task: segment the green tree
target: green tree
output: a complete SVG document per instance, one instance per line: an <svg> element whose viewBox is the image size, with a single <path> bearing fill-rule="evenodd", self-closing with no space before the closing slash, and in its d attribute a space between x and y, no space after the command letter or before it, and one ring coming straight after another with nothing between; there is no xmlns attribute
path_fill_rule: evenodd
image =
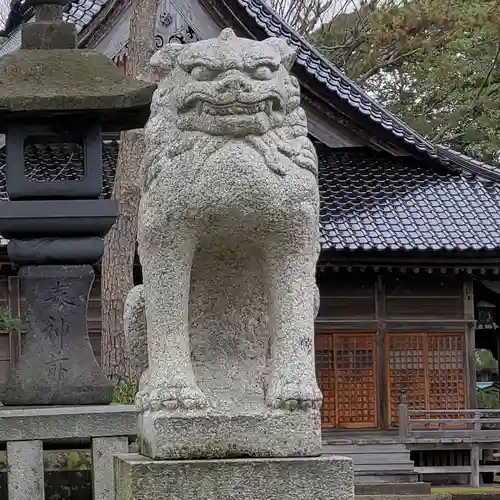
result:
<svg viewBox="0 0 500 500"><path fill-rule="evenodd" d="M486 349L476 349L475 354L476 373L485 372L489 375L489 379L496 382L498 377L498 362L491 351ZM495 409L500 407L499 389L496 384L490 387L477 389L477 407L485 409Z"/></svg>
<svg viewBox="0 0 500 500"><path fill-rule="evenodd" d="M499 107L500 81L500 2L496 0L362 0L355 10L335 12L332 20L310 35L311 41L342 70L359 83L378 100L403 118L425 136L488 162L498 162L500 146L500 111Z"/></svg>

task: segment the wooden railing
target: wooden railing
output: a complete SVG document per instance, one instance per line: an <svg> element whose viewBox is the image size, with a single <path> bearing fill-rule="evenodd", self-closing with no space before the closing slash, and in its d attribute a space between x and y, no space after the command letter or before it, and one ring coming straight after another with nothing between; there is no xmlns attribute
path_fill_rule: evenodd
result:
<svg viewBox="0 0 500 500"><path fill-rule="evenodd" d="M469 474L471 487L480 487L480 474L484 472L500 472L500 465L481 465L481 457L484 449L500 449L500 410L478 409L450 410L410 410L404 401L399 406L399 436L413 443L439 442L470 450L470 465L438 466L415 467L416 472L422 474Z"/></svg>
<svg viewBox="0 0 500 500"><path fill-rule="evenodd" d="M112 404L103 406L53 407L27 408L0 408L0 443L6 443L7 452L8 500L44 500L44 471L43 452L44 444L65 448L75 442L88 443L92 453L93 500L113 500L114 496L113 458L115 454L128 453L130 439L137 435L137 414L133 406Z"/></svg>

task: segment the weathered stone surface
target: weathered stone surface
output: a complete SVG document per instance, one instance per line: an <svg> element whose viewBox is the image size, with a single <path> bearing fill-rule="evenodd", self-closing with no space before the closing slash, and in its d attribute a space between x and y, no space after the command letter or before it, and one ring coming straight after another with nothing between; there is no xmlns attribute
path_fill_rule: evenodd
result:
<svg viewBox="0 0 500 500"><path fill-rule="evenodd" d="M113 200L62 200L57 199L49 201L33 200L25 200L13 202L5 202L5 206L0 207L0 229L5 237L12 237L22 239L37 239L37 236L44 233L48 236L69 237L104 236L116 219L118 212L117 203ZM9 213L5 207L9 207L11 220L9 220Z"/></svg>
<svg viewBox="0 0 500 500"><path fill-rule="evenodd" d="M104 248L104 242L102 237L76 238L50 238L28 239L10 239L7 246L7 250L10 260L17 265L67 265L72 263L83 264L93 264L99 262L103 254Z"/></svg>
<svg viewBox="0 0 500 500"><path fill-rule="evenodd" d="M16 113L73 112L94 110L101 123L115 122L119 130L124 128L127 122L129 128L142 127L147 118L149 105L155 85L125 77L109 58L94 51L75 49L34 50L24 49L4 56L0 62L0 126L3 119ZM117 122L122 117L122 128Z"/></svg>
<svg viewBox="0 0 500 500"><path fill-rule="evenodd" d="M268 409L267 411L229 415L223 414L211 414L204 411L192 411L187 415L183 412L160 411L142 413L139 418L140 449L143 454L152 458L184 459L193 458L239 457L250 456L260 457L313 456L321 454L321 435L318 412L314 410L295 412Z"/></svg>
<svg viewBox="0 0 500 500"><path fill-rule="evenodd" d="M87 332L87 302L94 275L93 267L88 266L27 266L20 269L19 275L22 293L25 297L28 310L29 327L25 340L25 344L18 362L6 384L0 392L0 401L7 406L50 405L105 404L110 403L112 399L114 384L104 376L94 356Z"/></svg>
<svg viewBox="0 0 500 500"><path fill-rule="evenodd" d="M132 405L113 405L87 406L69 406L59 407L55 406L35 408L16 408L0 407L0 441L25 441L39 439L46 441L54 440L79 439L87 439L95 437L118 436L133 436L137 434L137 412Z"/></svg>
<svg viewBox="0 0 500 500"><path fill-rule="evenodd" d="M116 500L205 500L354 500L354 492L352 463L350 459L341 457L296 458L280 459L234 459L212 460L158 461L149 460L139 455L130 454L115 457L115 478Z"/></svg>
<svg viewBox="0 0 500 500"><path fill-rule="evenodd" d="M53 21L55 22L33 23L28 23L23 26L23 38L22 49L71 49L75 48L77 38L76 29L74 25L68 23Z"/></svg>
<svg viewBox="0 0 500 500"><path fill-rule="evenodd" d="M228 439L220 426L214 426L203 446L220 450L221 457L239 454L262 456L262 444L273 421L272 411L297 412L291 419L311 430L306 447L282 445L290 435L290 427L285 425L280 440L275 429L266 449L270 456L303 455L319 448L319 409L322 397L315 378L313 344L314 332L316 252L319 202L316 153L307 136L307 119L301 107L298 80L289 74L295 52L282 40L272 38L261 42L237 38L231 30L224 30L219 38L186 45L170 45L156 53L151 62L162 78L153 98L150 119L145 129L146 146L143 193L139 210L138 241L143 273L148 345L149 368L143 376L136 403L143 412L177 411L187 419L217 416L221 417L255 419L246 438L243 427L236 443L217 441ZM161 450L150 439L159 439L159 428L147 428L162 419L154 416L143 420L142 431L150 449ZM191 424L175 426L180 436ZM196 449L198 437L193 432L191 449ZM183 450L191 448L184 439Z"/></svg>
<svg viewBox="0 0 500 500"><path fill-rule="evenodd" d="M148 366L147 335L144 294L144 285L137 285L128 293L124 308L124 330L126 347L134 377L138 380Z"/></svg>
<svg viewBox="0 0 500 500"><path fill-rule="evenodd" d="M9 500L45 500L44 487L44 476L43 461L42 440L37 441L15 442L7 442L7 457L9 473L8 482L8 496Z"/></svg>
<svg viewBox="0 0 500 500"><path fill-rule="evenodd" d="M92 439L93 486L93 500L115 500L114 489L114 463L113 465L114 456L118 454L128 453L129 450L128 437L105 437L103 438L96 438Z"/></svg>

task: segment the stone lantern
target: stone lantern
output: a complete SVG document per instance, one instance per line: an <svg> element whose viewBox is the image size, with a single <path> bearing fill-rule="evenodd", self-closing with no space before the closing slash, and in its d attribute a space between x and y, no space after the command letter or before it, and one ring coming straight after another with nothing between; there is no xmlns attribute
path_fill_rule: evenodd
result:
<svg viewBox="0 0 500 500"><path fill-rule="evenodd" d="M94 278L93 266L102 256L104 247L103 238L119 215L117 202L101 198L103 175L101 134L142 127L147 120L151 98L155 86L126 77L107 57L94 51L76 49L76 33L74 25L62 21L63 8L68 0L25 0L35 10L35 21L22 26L21 50L0 58L0 133L6 133L7 189L9 201L0 203L0 234L10 240L7 248L10 259L20 267L19 276L27 307L29 327L19 360L6 385L0 392L0 400L5 405L107 404L112 400L113 385L103 374L93 354L87 331L87 301ZM54 155L54 168L51 173L37 172L25 160L27 151L37 147L53 148L64 153ZM75 168L75 158L83 159Z"/></svg>

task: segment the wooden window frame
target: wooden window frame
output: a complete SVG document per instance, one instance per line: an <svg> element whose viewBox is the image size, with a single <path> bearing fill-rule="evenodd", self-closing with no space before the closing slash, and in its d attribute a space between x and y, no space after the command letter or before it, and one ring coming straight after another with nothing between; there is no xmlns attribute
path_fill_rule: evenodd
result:
<svg viewBox="0 0 500 500"><path fill-rule="evenodd" d="M378 408L379 392L377 372L377 333L372 331L370 332L349 333L343 332L317 332L316 338L327 338L330 347L326 349L321 349L321 345L316 348L316 351L330 351L330 355L333 362L333 368L325 368L325 371L330 371L330 382L334 386L328 391L332 393L333 413L333 422L324 418L325 412L328 407L324 404L322 412L322 427L326 429L378 429L379 421ZM342 393L342 387L345 387L350 378L355 376L348 373L349 370L339 368L337 364L337 353L343 350L342 345L337 343L344 339L352 340L365 338L366 345L371 347L371 366L366 370L372 372L370 377L372 381L373 394L371 394L371 405L367 405L367 410L373 416L373 420L364 420L351 422L347 419L343 420L341 416L342 410L341 405L346 404L341 397ZM321 361L316 360L316 370L320 387L322 378L321 373ZM359 386L360 379L353 380L354 386ZM361 401L365 399L363 395L360 395ZM339 371L345 372L339 376ZM354 343L354 350L357 348ZM356 371L355 367L351 369Z"/></svg>
<svg viewBox="0 0 500 500"><path fill-rule="evenodd" d="M458 391L456 397L463 400L462 408L447 408L450 409L458 409L467 408L468 404L467 372L466 367L466 353L467 349L465 332L389 332L386 338L386 362L387 384L387 400L389 427L395 427L398 425L397 416L398 415L397 408L399 394L394 394L391 389L392 385L391 364L391 341L393 337L396 338L410 337L422 339L422 363L424 391L423 398L424 404L424 408L413 408L416 409L442 409L436 408L431 404L431 393L430 388L431 378L429 374L430 370L429 361L429 340L435 338L458 338L462 341L461 362L461 367L458 367L454 370L462 376L457 379L457 383L462 385L462 391ZM411 410L411 401L408 401Z"/></svg>

